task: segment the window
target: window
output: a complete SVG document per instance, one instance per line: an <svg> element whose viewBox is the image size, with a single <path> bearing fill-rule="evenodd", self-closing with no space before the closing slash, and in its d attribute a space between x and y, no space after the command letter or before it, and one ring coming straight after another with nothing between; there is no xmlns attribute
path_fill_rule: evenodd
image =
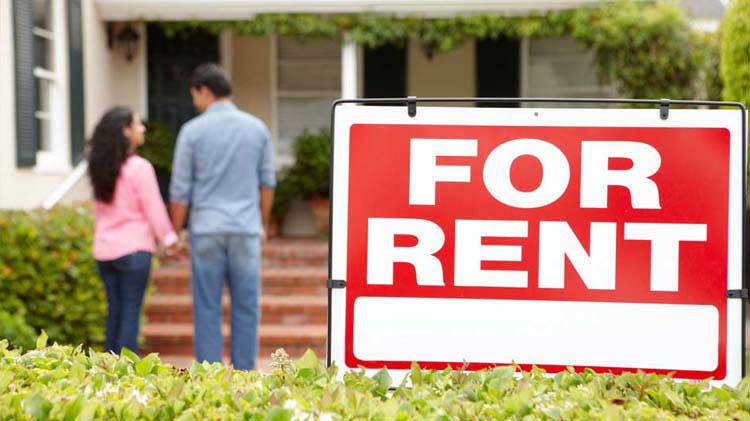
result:
<svg viewBox="0 0 750 421"><path fill-rule="evenodd" d="M278 47L278 122L279 140L275 154L275 164L279 167L290 165L293 161L293 147L294 139L305 130L316 132L330 127L330 110L332 102L341 96L341 43L334 39L313 39L302 42L292 38L280 37Z"/></svg>
<svg viewBox="0 0 750 421"><path fill-rule="evenodd" d="M18 167L33 167L40 172L64 172L69 170L71 161L69 84L68 11L71 6L80 4L79 0L14 0L16 75L17 153Z"/></svg>
<svg viewBox="0 0 750 421"><path fill-rule="evenodd" d="M593 52L585 48L570 37L551 37L543 39L529 39L527 46L527 58L522 95L532 97L594 98L599 97L607 98L616 95L613 86L602 86L597 78ZM538 106L549 107L587 107L591 104L551 103L543 104L526 104L530 107Z"/></svg>
<svg viewBox="0 0 750 421"><path fill-rule="evenodd" d="M37 108L35 115L37 129L39 150L50 150L49 138L50 104L51 85L55 76L53 68L54 57L52 55L53 51L54 35L52 31L50 0L35 0L33 33L34 37L34 71L36 90L36 100Z"/></svg>
<svg viewBox="0 0 750 421"><path fill-rule="evenodd" d="M67 81L67 39L65 12L66 5L64 0L34 0L34 65L33 72L36 88L36 110L33 116L36 120L38 140L37 169L44 171L64 171L69 169L69 140Z"/></svg>

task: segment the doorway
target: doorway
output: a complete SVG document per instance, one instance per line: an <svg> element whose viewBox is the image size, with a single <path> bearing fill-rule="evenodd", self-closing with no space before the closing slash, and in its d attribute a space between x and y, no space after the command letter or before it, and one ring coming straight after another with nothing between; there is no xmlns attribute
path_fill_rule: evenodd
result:
<svg viewBox="0 0 750 421"><path fill-rule="evenodd" d="M147 28L148 36L147 58L148 62L148 113L149 121L156 121L166 124L175 134L183 124L197 114L192 102L188 87L190 78L194 69L200 64L206 62L218 63L219 57L218 37L205 31L194 30L187 34L180 34L170 38L158 24L149 24Z"/></svg>
<svg viewBox="0 0 750 421"><path fill-rule="evenodd" d="M481 97L518 97L520 93L520 43L518 39L500 37L496 39L476 40L476 96ZM479 103L478 107L518 107L518 103L512 104Z"/></svg>

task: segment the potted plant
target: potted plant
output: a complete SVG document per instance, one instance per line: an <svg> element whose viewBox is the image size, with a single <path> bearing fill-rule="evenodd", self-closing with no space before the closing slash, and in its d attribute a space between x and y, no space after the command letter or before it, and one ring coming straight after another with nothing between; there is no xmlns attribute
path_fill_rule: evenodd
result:
<svg viewBox="0 0 750 421"><path fill-rule="evenodd" d="M324 130L313 132L306 130L295 139L293 150L295 160L294 164L282 171L276 191L276 198L274 204L274 213L278 219L286 213L290 201L294 198L307 200L317 221L317 228L322 233L328 233L329 217L329 181L331 141L329 132Z"/></svg>

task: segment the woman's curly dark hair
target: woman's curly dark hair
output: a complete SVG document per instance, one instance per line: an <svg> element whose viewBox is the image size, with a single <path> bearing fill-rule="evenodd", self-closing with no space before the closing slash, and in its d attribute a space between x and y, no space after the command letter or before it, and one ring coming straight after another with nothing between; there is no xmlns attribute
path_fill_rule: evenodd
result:
<svg viewBox="0 0 750 421"><path fill-rule="evenodd" d="M88 172L93 188L94 197L97 201L108 203L112 202L116 182L123 164L130 154L130 142L123 132L123 128L131 125L133 121L133 111L125 107L114 107L107 112L98 123L89 142L88 161Z"/></svg>

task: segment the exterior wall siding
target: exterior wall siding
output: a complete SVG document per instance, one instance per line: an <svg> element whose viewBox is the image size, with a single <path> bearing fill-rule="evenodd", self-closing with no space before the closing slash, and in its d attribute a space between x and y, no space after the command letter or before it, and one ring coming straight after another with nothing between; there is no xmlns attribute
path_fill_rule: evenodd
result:
<svg viewBox="0 0 750 421"><path fill-rule="evenodd" d="M90 133L103 112L110 107L116 105L128 106L146 119L148 111L146 98L147 90L147 32L144 23L132 24L139 36L136 53L132 60L128 62L122 49L117 46L112 50L108 49L106 43L106 32L96 40L89 40L98 44L93 48L92 55L100 55L102 60L109 61L111 68L111 87L109 93L94 92L91 94L103 97L98 107L92 106L91 113L87 113L90 117ZM93 19L93 22L96 26L96 32L92 32L92 38L102 30L106 31L106 25ZM116 25L116 30L120 29L120 25ZM90 84L97 85L93 80Z"/></svg>
<svg viewBox="0 0 750 421"><path fill-rule="evenodd" d="M0 209L5 204L8 189L6 180L10 171L15 165L16 148L15 143L15 96L13 40L12 25L12 1L1 1L0 6L0 57L4 57L0 62L0 104L2 104L2 112L0 112Z"/></svg>
<svg viewBox="0 0 750 421"><path fill-rule="evenodd" d="M271 131L275 133L274 100L273 96L275 80L275 67L273 58L274 50L274 40L272 36L256 37L234 36L232 40L232 55L230 72L232 76L234 93L233 98L237 106L243 110L252 114L264 121Z"/></svg>
<svg viewBox="0 0 750 421"><path fill-rule="evenodd" d="M292 149L294 139L305 130L316 131L330 128L330 108L333 101L341 96L341 43L335 39L317 39L301 42L291 38L282 37L278 39L277 64L278 89L275 98L278 108L277 122L278 126L278 137L275 149L277 169L293 162Z"/></svg>
<svg viewBox="0 0 750 421"><path fill-rule="evenodd" d="M475 73L475 49L473 41L465 43L462 47L447 53L436 53L431 59L427 57L422 47L417 42L411 41L408 46L407 69L407 89L408 95L422 97L472 97L476 95Z"/></svg>

